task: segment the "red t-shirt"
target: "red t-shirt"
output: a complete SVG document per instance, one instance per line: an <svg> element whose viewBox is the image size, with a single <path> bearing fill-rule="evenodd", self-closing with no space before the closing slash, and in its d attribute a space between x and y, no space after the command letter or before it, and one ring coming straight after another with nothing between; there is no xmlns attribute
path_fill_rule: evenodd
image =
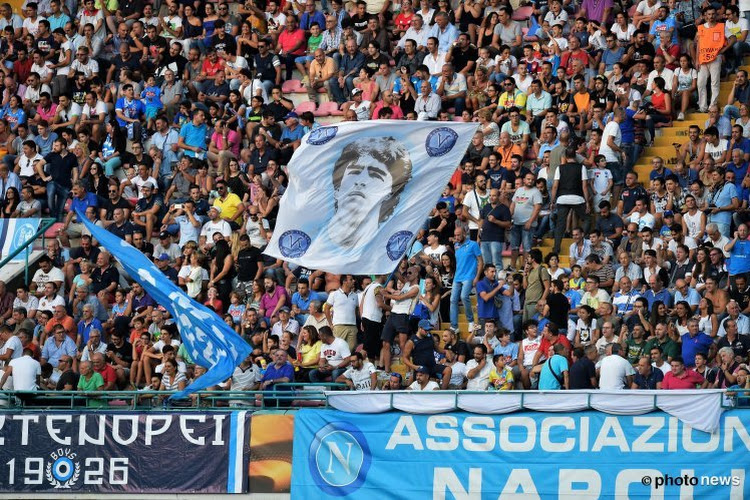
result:
<svg viewBox="0 0 750 500"><path fill-rule="evenodd" d="M205 73L207 76L211 77L215 75L218 71L223 69L225 65L224 59L217 58L216 63L211 63L207 57L202 64L201 71Z"/></svg>
<svg viewBox="0 0 750 500"><path fill-rule="evenodd" d="M570 59L579 59L583 64L583 68L588 67L589 63L589 57L587 53L583 50L579 50L575 55L572 51L568 51L564 52L561 58L561 62L560 66L566 68L566 75L572 76L574 70Z"/></svg>
<svg viewBox="0 0 750 500"><path fill-rule="evenodd" d="M667 51L670 55L676 59L679 59L680 53L680 46L676 44L672 44ZM667 69L675 70L678 66L678 62L676 61L671 64L666 64ZM663 57L664 52L660 44L656 50L656 55Z"/></svg>
<svg viewBox="0 0 750 500"><path fill-rule="evenodd" d="M300 56L305 54L306 47L305 38L305 34L303 30L298 28L297 30L290 32L285 28L279 35L278 40L278 47L282 50L291 54ZM302 43L296 50L292 51L292 50L301 40Z"/></svg>
<svg viewBox="0 0 750 500"><path fill-rule="evenodd" d="M105 385L109 385L111 383L116 383L116 373L113 367L109 364L105 364L103 369L100 371L96 370L102 377L104 379Z"/></svg>
<svg viewBox="0 0 750 500"><path fill-rule="evenodd" d="M662 384L662 389L696 389L696 385L702 384L705 380L703 376L692 370L686 369L682 377L676 377L672 371L665 374Z"/></svg>
<svg viewBox="0 0 750 500"><path fill-rule="evenodd" d="M570 362L570 356L572 349L570 342L565 335L559 334L555 342L549 342L544 336L542 339L539 346L539 350L542 354L541 360L545 360L548 356L548 351L550 347L555 345L559 343L563 345L567 348L568 355L568 359Z"/></svg>

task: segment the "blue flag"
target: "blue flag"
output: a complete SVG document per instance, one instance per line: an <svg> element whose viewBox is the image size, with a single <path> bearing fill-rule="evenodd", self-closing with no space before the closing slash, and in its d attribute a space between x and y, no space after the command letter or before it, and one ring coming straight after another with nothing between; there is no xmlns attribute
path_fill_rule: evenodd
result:
<svg viewBox="0 0 750 500"><path fill-rule="evenodd" d="M0 219L0 260L20 248L28 244L32 239L39 228L40 218L18 218L16 219ZM17 261L23 261L25 257L23 251L15 256L12 260Z"/></svg>
<svg viewBox="0 0 750 500"><path fill-rule="evenodd" d="M251 347L216 314L190 298L185 292L172 282L141 252L125 241L89 221L81 211L77 211L78 217L90 231L93 237L117 259L128 274L140 284L158 304L166 308L173 318L177 326L183 343L196 364L206 367L208 372L193 381L186 389L171 396L173 399L183 398L189 394L217 384L231 377L235 368L252 352Z"/></svg>

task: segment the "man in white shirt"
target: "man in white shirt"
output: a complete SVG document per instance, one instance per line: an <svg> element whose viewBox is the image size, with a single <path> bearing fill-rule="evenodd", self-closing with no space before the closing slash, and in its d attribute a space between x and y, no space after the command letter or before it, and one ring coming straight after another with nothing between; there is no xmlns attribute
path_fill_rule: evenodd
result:
<svg viewBox="0 0 750 500"><path fill-rule="evenodd" d="M12 330L9 326L3 325L0 329L0 340L2 340L3 344L2 348L0 348L0 361L2 361L4 365L7 365L10 361L21 357L23 349L20 339L14 335Z"/></svg>
<svg viewBox="0 0 750 500"><path fill-rule="evenodd" d="M409 385L408 390L419 391L425 391L438 390L439 388L438 383L430 379L429 368L425 367L421 367L416 370L416 380Z"/></svg>
<svg viewBox="0 0 750 500"><path fill-rule="evenodd" d="M350 351L353 351L357 342L357 318L359 302L357 294L353 291L354 285L354 277L351 275L344 275L341 279L341 287L330 294L324 306L324 311L329 322L333 327L333 334L347 342Z"/></svg>
<svg viewBox="0 0 750 500"><path fill-rule="evenodd" d="M635 373L633 366L624 358L620 354L620 345L616 344L610 344L607 348L607 356L601 360L599 369L600 371L600 378L599 385L601 390L619 390L631 387Z"/></svg>
<svg viewBox="0 0 750 500"><path fill-rule="evenodd" d="M33 391L38 390L41 373L41 366L39 362L32 358L32 351L29 349L24 349L21 357L10 361L9 365L6 367L0 380L0 387L7 389L5 385L9 377L13 376L12 389L18 391Z"/></svg>
<svg viewBox="0 0 750 500"><path fill-rule="evenodd" d="M350 359L350 366L343 374L336 378L336 382L347 384L348 387L356 391L367 391L377 389L377 372L375 366L370 362L366 360L362 352L355 352Z"/></svg>
<svg viewBox="0 0 750 500"><path fill-rule="evenodd" d="M492 363L487 361L487 349L485 345L481 344L474 347L474 358L470 360L466 363L467 375L468 382L467 383L466 390L482 391L487 390L489 383L489 376L492 369Z"/></svg>
<svg viewBox="0 0 750 500"><path fill-rule="evenodd" d="M216 233L220 233L227 240L231 237L232 231L231 227L227 221L221 218L221 208L217 206L212 206L208 212L209 219L203 226L199 237L201 246L213 247L214 243L213 235Z"/></svg>
<svg viewBox="0 0 750 500"><path fill-rule="evenodd" d="M60 269L53 266L52 261L46 254L39 259L39 268L32 277L31 290L40 299L44 293L44 284L51 282L55 284L59 295L64 295L64 275Z"/></svg>
<svg viewBox="0 0 750 500"><path fill-rule="evenodd" d="M346 370L351 361L351 352L346 341L335 336L329 327L325 326L319 329L320 340L322 341L320 356L319 367L311 371L309 376L311 382L318 383L326 381L329 377L334 381L338 379Z"/></svg>
<svg viewBox="0 0 750 500"><path fill-rule="evenodd" d="M418 120L422 121L435 119L441 108L441 101L439 96L432 92L432 88L428 80L421 83L420 93L415 102L415 107L414 109L417 114Z"/></svg>

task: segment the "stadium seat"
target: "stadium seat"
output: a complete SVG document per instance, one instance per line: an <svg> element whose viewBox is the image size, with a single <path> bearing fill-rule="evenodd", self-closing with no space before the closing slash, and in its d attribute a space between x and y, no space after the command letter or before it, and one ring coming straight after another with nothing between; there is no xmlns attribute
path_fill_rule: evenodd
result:
<svg viewBox="0 0 750 500"><path fill-rule="evenodd" d="M306 101L301 103L296 107L294 111L299 115L303 113L304 112L309 111L315 113L316 109L316 105L314 102L310 101Z"/></svg>
<svg viewBox="0 0 750 500"><path fill-rule="evenodd" d="M328 101L320 104L318 109L315 113L315 116L343 116L343 112L339 108L338 104L334 101Z"/></svg>
<svg viewBox="0 0 750 500"><path fill-rule="evenodd" d="M666 128L674 126L671 120L668 122L660 123L656 123L654 124L655 128Z"/></svg>
<svg viewBox="0 0 750 500"><path fill-rule="evenodd" d="M64 224L60 222L54 224L47 229L44 234L44 237L52 239L57 238L59 232L62 228Z"/></svg>
<svg viewBox="0 0 750 500"><path fill-rule="evenodd" d="M526 21L531 17L533 9L531 6L525 6L517 9L513 12L512 16L512 20L517 21Z"/></svg>
<svg viewBox="0 0 750 500"><path fill-rule="evenodd" d="M287 93L305 92L306 90L302 84L300 80L294 79L283 82L282 87L282 92L286 94Z"/></svg>

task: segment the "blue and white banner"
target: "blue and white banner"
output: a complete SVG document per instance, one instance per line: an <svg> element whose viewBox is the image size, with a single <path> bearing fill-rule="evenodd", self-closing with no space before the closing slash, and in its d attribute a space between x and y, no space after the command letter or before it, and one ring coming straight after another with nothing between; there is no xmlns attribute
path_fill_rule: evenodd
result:
<svg viewBox="0 0 750 500"><path fill-rule="evenodd" d="M362 122L347 122L319 128L306 135L289 164L289 185L280 202L280 209L272 239L265 250L266 254L304 267L336 273L387 274L395 268L464 156L478 124L472 123L377 120Z"/></svg>
<svg viewBox="0 0 750 500"><path fill-rule="evenodd" d="M181 340L186 346L193 360L199 365L206 367L209 371L197 378L184 390L173 395L172 399L183 398L188 394L220 383L231 377L234 370L252 351L251 347L217 315L204 306L191 299L185 292L172 282L141 252L120 238L90 222L81 211L77 211L78 217L90 231L93 237L117 259L129 275L135 279L158 304L166 308L177 325Z"/></svg>
<svg viewBox="0 0 750 500"><path fill-rule="evenodd" d="M39 228L40 218L16 218L14 219L0 219L0 260L30 242ZM24 252L20 252L11 260L18 261L25 260Z"/></svg>
<svg viewBox="0 0 750 500"><path fill-rule="evenodd" d="M101 499L112 493L210 494L243 493L248 491L249 429L251 414L245 411L187 412L168 412L152 411L141 413L126 411L29 411L0 413L0 493L11 493L15 498L67 494L99 494Z"/></svg>
<svg viewBox="0 0 750 500"><path fill-rule="evenodd" d="M694 430L661 411L639 416L615 416L592 411L556 414L531 412L500 416L453 413L434 415L414 415L395 412L375 415L353 414L330 410L303 410L298 411L295 422L291 497L296 498L332 499L336 498L455 499L640 498L689 498L736 499L747 498L750 488L747 476L750 448L750 411L736 410L723 413L720 430L712 434Z"/></svg>

